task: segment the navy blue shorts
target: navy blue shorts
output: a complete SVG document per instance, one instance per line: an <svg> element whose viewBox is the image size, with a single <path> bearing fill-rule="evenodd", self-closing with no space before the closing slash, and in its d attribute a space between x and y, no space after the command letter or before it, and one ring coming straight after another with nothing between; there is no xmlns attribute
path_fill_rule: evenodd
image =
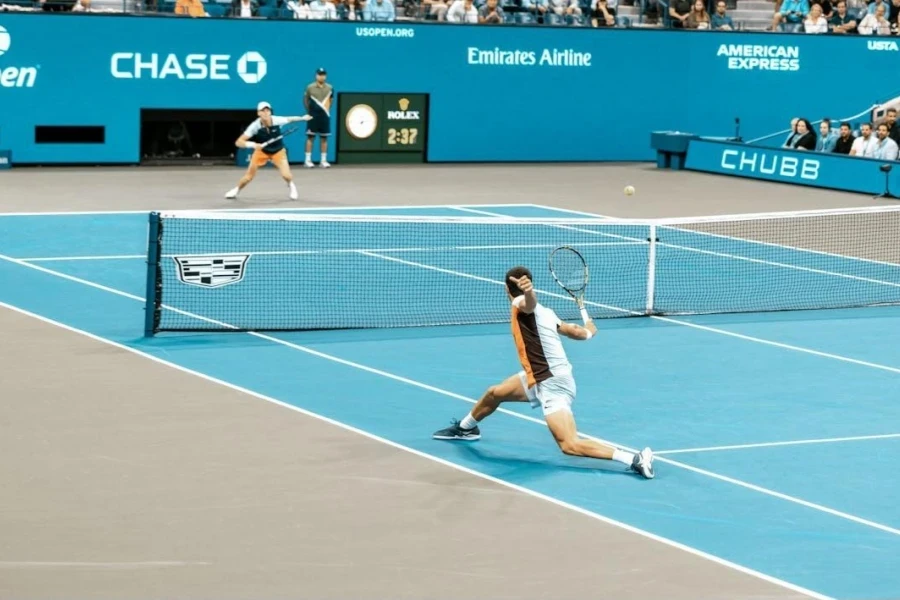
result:
<svg viewBox="0 0 900 600"><path fill-rule="evenodd" d="M310 112L310 114L313 118L307 122L307 135L316 135L325 136L330 135L330 118L321 108Z"/></svg>

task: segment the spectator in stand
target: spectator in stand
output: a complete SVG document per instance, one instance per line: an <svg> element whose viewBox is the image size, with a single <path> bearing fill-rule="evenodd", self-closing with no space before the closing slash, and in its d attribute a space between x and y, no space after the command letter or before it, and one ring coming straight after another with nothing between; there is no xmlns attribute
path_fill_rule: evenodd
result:
<svg viewBox="0 0 900 600"><path fill-rule="evenodd" d="M896 161L900 152L900 147L889 135L889 129L886 123L883 123L878 126L877 135L877 140L873 152L872 157L881 160Z"/></svg>
<svg viewBox="0 0 900 600"><path fill-rule="evenodd" d="M487 0L485 4L480 8L478 10L478 22L482 24L502 24L504 20L504 13L501 7L498 6L497 0Z"/></svg>
<svg viewBox="0 0 900 600"><path fill-rule="evenodd" d="M686 29L697 29L706 30L710 28L710 16L706 10L704 0L695 0L691 11L685 24Z"/></svg>
<svg viewBox="0 0 900 600"><path fill-rule="evenodd" d="M823 16L821 6L817 3L812 5L809 14L804 22L804 29L806 33L813 34L828 33L828 24L827 19Z"/></svg>
<svg viewBox="0 0 900 600"><path fill-rule="evenodd" d="M885 16L889 15L889 7L888 3L883 0L875 0L869 3L867 7L867 14L874 15L878 7L884 7L885 11Z"/></svg>
<svg viewBox="0 0 900 600"><path fill-rule="evenodd" d="M716 5L716 11L711 18L711 28L714 30L718 30L733 31L735 28L731 17L726 15L727 6L725 0L719 0Z"/></svg>
<svg viewBox="0 0 900 600"><path fill-rule="evenodd" d="M336 7L330 1L324 0L310 0L307 4L309 8L309 18L315 20L337 20L337 14Z"/></svg>
<svg viewBox="0 0 900 600"><path fill-rule="evenodd" d="M576 16L580 16L582 13L578 0L548 0L549 8L551 11L560 16L571 15Z"/></svg>
<svg viewBox="0 0 900 600"><path fill-rule="evenodd" d="M858 27L859 33L863 35L877 35L886 36L891 34L891 24L886 18L886 6L883 2L878 6L876 6L874 14L870 13L863 18Z"/></svg>
<svg viewBox="0 0 900 600"><path fill-rule="evenodd" d="M782 147L785 148L789 148L793 147L794 142L799 138L797 131L797 125L800 119L795 117L791 120L790 127L790 132L784 143Z"/></svg>
<svg viewBox="0 0 900 600"><path fill-rule="evenodd" d="M669 7L669 12L671 19L672 28L684 28L692 10L692 3L688 0L671 0Z"/></svg>
<svg viewBox="0 0 900 600"><path fill-rule="evenodd" d="M548 0L521 0L521 7L527 11L534 13L537 17L542 18L543 16L549 9Z"/></svg>
<svg viewBox="0 0 900 600"><path fill-rule="evenodd" d="M832 153L837 141L837 133L832 129L830 119L822 119L822 121L819 128L820 136L815 148L817 152Z"/></svg>
<svg viewBox="0 0 900 600"><path fill-rule="evenodd" d="M837 3L835 13L832 17L830 23L830 32L837 34L850 34L857 33L857 21L855 17L848 12L847 1L841 0Z"/></svg>
<svg viewBox="0 0 900 600"><path fill-rule="evenodd" d="M449 4L444 0L421 0L420 7L420 16L425 18L430 17L435 17L441 21L445 20Z"/></svg>
<svg viewBox="0 0 900 600"><path fill-rule="evenodd" d="M616 9L609 6L608 0L595 0L591 12L591 25L594 27L614 27L616 24Z"/></svg>
<svg viewBox="0 0 900 600"><path fill-rule="evenodd" d="M782 23L793 25L793 29L799 28L802 24L809 12L809 4L807 0L784 0L779 11L774 14L771 30L776 30Z"/></svg>
<svg viewBox="0 0 900 600"><path fill-rule="evenodd" d="M877 141L876 137L872 133L872 123L865 123L860 127L861 135L855 139L852 146L849 154L852 156L871 157L874 149L874 146Z"/></svg>
<svg viewBox="0 0 900 600"><path fill-rule="evenodd" d="M900 124L896 123L897 113L897 109L891 108L886 111L885 123L888 125L889 136L900 145Z"/></svg>
<svg viewBox="0 0 900 600"><path fill-rule="evenodd" d="M855 141L850 123L846 122L842 122L840 126L840 132L832 152L837 154L850 155Z"/></svg>
<svg viewBox="0 0 900 600"><path fill-rule="evenodd" d="M386 21L390 22L394 21L396 17L395 8L391 0L367 0L363 12L365 21Z"/></svg>
<svg viewBox="0 0 900 600"><path fill-rule="evenodd" d="M194 17L206 17L208 16L201 0L177 0L174 10L175 15L182 15Z"/></svg>
<svg viewBox="0 0 900 600"><path fill-rule="evenodd" d="M361 3L356 0L343 0L336 8L339 20L362 21L364 17L364 9Z"/></svg>
<svg viewBox="0 0 900 600"><path fill-rule="evenodd" d="M294 15L294 19L307 20L311 18L309 6L304 0L287 0L286 4L289 9L293 11Z"/></svg>
<svg viewBox="0 0 900 600"><path fill-rule="evenodd" d="M257 17L259 8L256 0L232 0L232 17L245 18Z"/></svg>
<svg viewBox="0 0 900 600"><path fill-rule="evenodd" d="M802 150L815 151L817 142L816 135L810 122L804 118L799 118L796 124L796 134L792 142L789 147L796 150Z"/></svg>
<svg viewBox="0 0 900 600"><path fill-rule="evenodd" d="M454 0L447 12L446 17L448 22L457 23L478 23L478 11L473 5L472 0Z"/></svg>

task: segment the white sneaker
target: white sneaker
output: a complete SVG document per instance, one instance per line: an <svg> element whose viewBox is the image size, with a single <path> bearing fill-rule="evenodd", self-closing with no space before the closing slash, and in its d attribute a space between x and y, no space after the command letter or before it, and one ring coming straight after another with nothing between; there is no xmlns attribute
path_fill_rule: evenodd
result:
<svg viewBox="0 0 900 600"><path fill-rule="evenodd" d="M323 168L328 168L332 165L325 160L321 160L320 163L320 167Z"/></svg>
<svg viewBox="0 0 900 600"><path fill-rule="evenodd" d="M653 466L653 455L652 450L648 447L643 450L639 453L635 455L630 469L647 479L651 479L655 477L655 472Z"/></svg>
<svg viewBox="0 0 900 600"><path fill-rule="evenodd" d="M305 167L308 168L314 168L315 165L314 164L311 160L306 160L304 164Z"/></svg>
<svg viewBox="0 0 900 600"><path fill-rule="evenodd" d="M239 191L239 189L240 188L236 187L226 193L225 198L228 199L233 199L237 198Z"/></svg>
<svg viewBox="0 0 900 600"><path fill-rule="evenodd" d="M292 181L289 186L290 191L289 196L291 200L297 200L298 198L298 192L296 187L294 183Z"/></svg>

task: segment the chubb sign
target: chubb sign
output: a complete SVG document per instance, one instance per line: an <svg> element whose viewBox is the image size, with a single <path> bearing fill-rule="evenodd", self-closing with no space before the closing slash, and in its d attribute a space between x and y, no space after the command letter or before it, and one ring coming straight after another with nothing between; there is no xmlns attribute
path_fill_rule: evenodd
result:
<svg viewBox="0 0 900 600"><path fill-rule="evenodd" d="M168 54L152 53L118 52L112 55L110 66L112 76L118 79L143 79L216 80L229 81L234 73L247 84L257 84L267 75L267 62L258 51L245 52L234 64L236 68L232 69L232 56L227 54Z"/></svg>
<svg viewBox="0 0 900 600"><path fill-rule="evenodd" d="M33 66L7 66L2 62L0 62L0 88L32 88L35 84L37 76L37 68ZM8 30L0 25L0 58L10 53L12 46L12 38Z"/></svg>
<svg viewBox="0 0 900 600"><path fill-rule="evenodd" d="M819 177L820 161L812 158L799 158L781 154L747 150L736 150L728 149L721 152L720 167L726 171L738 171L754 174L775 175L788 179L798 178L815 182Z"/></svg>

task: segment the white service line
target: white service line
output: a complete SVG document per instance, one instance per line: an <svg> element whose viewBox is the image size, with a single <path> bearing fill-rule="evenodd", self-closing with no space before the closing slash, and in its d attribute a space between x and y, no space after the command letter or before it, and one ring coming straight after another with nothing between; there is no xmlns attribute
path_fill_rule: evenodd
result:
<svg viewBox="0 0 900 600"><path fill-rule="evenodd" d="M670 455L679 454L724 451L760 448L804 445L862 441L891 439L900 438L900 433L894 433L892 434L882 434L825 438L757 443L678 449L658 451L653 452L657 455Z"/></svg>
<svg viewBox="0 0 900 600"><path fill-rule="evenodd" d="M658 461L708 477L799 505L865 526L900 536L900 530L879 523L740 480L672 460L661 456ZM249 332L248 335L262 339L318 357L426 390L474 404L476 400L411 379L331 355L272 336L256 332ZM144 303L146 301L142 297L16 259L0 255L0 259L29 268ZM225 328L234 329L234 326L172 307L165 307L166 309ZM546 427L545 421L500 408L499 412ZM638 450L621 444L586 434L578 434L585 438L594 440L633 452ZM379 256L371 256L378 259L384 258ZM484 279L469 275L469 277Z"/></svg>
<svg viewBox="0 0 900 600"><path fill-rule="evenodd" d="M706 560L817 600L836 600L828 596L771 576L675 541L610 518L541 493L411 448L363 430L273 398L260 393L185 367L145 352L90 333L0 301L0 306L65 330L131 353L188 374L321 421L416 456L547 502L582 515L677 549Z"/></svg>
<svg viewBox="0 0 900 600"><path fill-rule="evenodd" d="M453 208L457 206L439 205L387 205L383 206L353 206L319 207L291 206L293 207L224 208L196 209L205 212L234 212L238 213L255 212L265 213L270 212L327 213L331 211L343 212L348 211L361 211L364 215L366 211L381 210L397 212L410 209L424 209L428 210ZM157 207L152 209L116 211L112 210L80 211L32 212L8 212L0 213L0 217L68 216L111 215L148 214L152 212L167 212L180 209L161 209ZM511 204L495 204L461 205L465 207L474 206L489 208L520 207L532 207L536 205L526 203L515 203Z"/></svg>

